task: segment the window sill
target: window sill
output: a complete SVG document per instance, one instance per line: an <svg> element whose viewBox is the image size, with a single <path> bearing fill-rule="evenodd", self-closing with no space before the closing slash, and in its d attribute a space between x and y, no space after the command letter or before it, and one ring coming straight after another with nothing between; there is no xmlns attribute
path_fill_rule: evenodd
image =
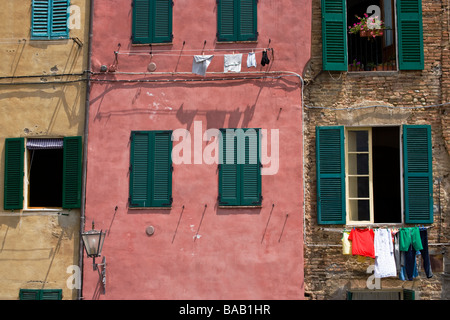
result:
<svg viewBox="0 0 450 320"><path fill-rule="evenodd" d="M218 41L215 43L220 44L233 44L237 43L242 44L257 44L258 42L258 40L254 40L250 41Z"/></svg>
<svg viewBox="0 0 450 320"><path fill-rule="evenodd" d="M262 208L262 205L248 206L220 206L219 204L218 208L223 209L249 209L258 208Z"/></svg>
<svg viewBox="0 0 450 320"><path fill-rule="evenodd" d="M132 43L131 46L134 47L148 47L149 45L154 46L172 46L173 44L172 42L169 42L165 43Z"/></svg>
<svg viewBox="0 0 450 320"><path fill-rule="evenodd" d="M34 37L29 39L31 40L29 41L55 41L68 40L71 38L67 37L50 38L42 37Z"/></svg>
<svg viewBox="0 0 450 320"><path fill-rule="evenodd" d="M347 74L350 76L393 76L399 74L398 70L387 70L383 71L379 70L381 71L347 71Z"/></svg>
<svg viewBox="0 0 450 320"><path fill-rule="evenodd" d="M43 207L41 208L25 208L24 207L23 212L61 212L66 210L62 208L47 208Z"/></svg>
<svg viewBox="0 0 450 320"><path fill-rule="evenodd" d="M170 210L172 209L171 205L170 207L129 207L130 210Z"/></svg>

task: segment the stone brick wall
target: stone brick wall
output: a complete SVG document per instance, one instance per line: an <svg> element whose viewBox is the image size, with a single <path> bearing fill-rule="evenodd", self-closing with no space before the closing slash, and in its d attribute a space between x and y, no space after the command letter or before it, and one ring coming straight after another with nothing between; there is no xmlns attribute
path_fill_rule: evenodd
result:
<svg viewBox="0 0 450 320"><path fill-rule="evenodd" d="M434 260L443 265L435 267L434 278L428 279L424 276L423 269L419 265L419 277L412 281L403 281L393 278L381 278L381 288L398 288L415 289L417 299L448 299L450 288L449 282L450 240L450 201L449 197L450 183L450 126L449 105L450 101L449 52L449 9L447 1L422 0L425 67L422 71L366 72L356 73L322 71L321 9L319 0L314 0L312 10L312 57L305 73L304 104L305 134L304 138L305 178L305 299L345 299L347 289L367 289L367 281L371 275L367 273L367 268L375 262L370 257L361 262L355 257L343 255L341 246L342 226L321 226L317 224L316 205L315 126L333 125L358 126L417 124L430 124L432 129L434 190L434 222L429 231L429 248Z"/></svg>

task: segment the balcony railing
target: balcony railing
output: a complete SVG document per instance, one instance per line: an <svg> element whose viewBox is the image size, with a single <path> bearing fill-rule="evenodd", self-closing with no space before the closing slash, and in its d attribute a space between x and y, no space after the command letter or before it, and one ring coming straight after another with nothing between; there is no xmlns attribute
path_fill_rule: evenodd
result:
<svg viewBox="0 0 450 320"><path fill-rule="evenodd" d="M358 34L348 34L348 60L349 62L348 71L390 71L397 70L394 34L393 30L384 30L383 36L371 37L362 37Z"/></svg>

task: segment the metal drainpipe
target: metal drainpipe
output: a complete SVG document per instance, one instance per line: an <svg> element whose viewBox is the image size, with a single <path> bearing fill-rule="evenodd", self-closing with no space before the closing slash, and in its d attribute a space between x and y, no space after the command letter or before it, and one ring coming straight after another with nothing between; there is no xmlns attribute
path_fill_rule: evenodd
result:
<svg viewBox="0 0 450 320"><path fill-rule="evenodd" d="M91 66L92 42L93 22L94 0L90 0L89 28L88 45L87 70L86 71L86 89L85 112L84 137L83 151L82 176L81 204L80 217L79 253L79 259L78 264L80 268L80 287L78 290L78 301L83 299L82 291L83 293L83 269L84 247L81 235L85 227L85 213L86 191L87 158L88 144L89 122L90 91L91 83L90 84Z"/></svg>

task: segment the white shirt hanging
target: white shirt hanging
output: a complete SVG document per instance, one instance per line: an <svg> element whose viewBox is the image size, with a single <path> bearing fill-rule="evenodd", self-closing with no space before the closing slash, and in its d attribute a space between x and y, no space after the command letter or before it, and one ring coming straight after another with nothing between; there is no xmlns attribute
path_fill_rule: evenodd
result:
<svg viewBox="0 0 450 320"><path fill-rule="evenodd" d="M395 260L394 255L394 247L392 238L390 230L386 229L375 229L374 241L375 259L375 267L374 272L375 278L393 277L397 276L397 272Z"/></svg>
<svg viewBox="0 0 450 320"><path fill-rule="evenodd" d="M241 70L242 56L242 54L227 54L225 55L224 56L224 72L240 72Z"/></svg>

